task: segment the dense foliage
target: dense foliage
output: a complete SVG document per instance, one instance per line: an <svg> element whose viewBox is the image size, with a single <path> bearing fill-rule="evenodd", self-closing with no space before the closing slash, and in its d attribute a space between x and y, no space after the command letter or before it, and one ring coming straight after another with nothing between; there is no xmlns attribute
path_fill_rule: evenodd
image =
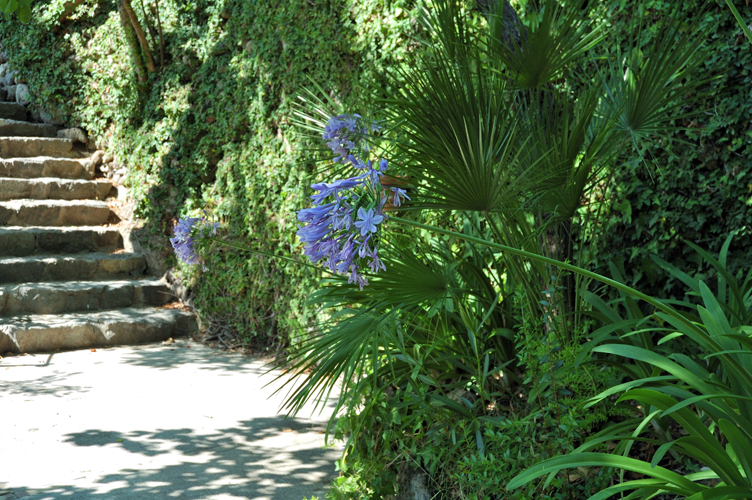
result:
<svg viewBox="0 0 752 500"><path fill-rule="evenodd" d="M183 218L178 250L211 270L183 266L203 316L258 339L293 340L289 350L291 411L337 387L341 393L332 433L348 443L332 498L380 498L419 487L437 498L602 499L625 492L631 498L749 498L752 494L751 281L748 218L752 185L743 158L750 153L747 68L750 51L724 2L678 4L661 0L593 2L516 2L521 23L479 8L495 2L444 0L422 4L383 1L159 2L165 42L165 65L140 82L114 2L85 1L61 22L65 1L39 2L30 25L3 25L0 37L42 109L80 125L129 167L128 181L145 224L139 236L160 252L178 216ZM295 236L297 224L315 264L352 263L351 246L313 247L358 233L336 225L360 208L360 236L376 235L385 270L365 281L328 273L315 290L316 272L287 260L230 250L210 239L195 259L186 242L192 231L188 216L208 210L222 219L221 238L277 256L303 258ZM378 126L366 134L356 162L333 162L325 145L341 113L359 113ZM315 208L309 208L307 185L361 175L368 160L388 159L388 176L342 190L319 184ZM411 200L395 213L380 195L403 187ZM137 8L148 33L157 13Z"/></svg>
<svg viewBox="0 0 752 500"><path fill-rule="evenodd" d="M719 76L696 89L697 98L691 107L684 107L683 112L696 111L694 115L676 120L666 139L645 142L642 159L623 165L605 191L608 208L596 251L600 269L608 275L608 263L613 260L623 266L627 281L655 295L683 297L682 284L661 269L650 256L656 255L691 274L712 277L713 271L684 241L690 241L717 255L728 233L737 233L730 250L729 269L735 273L752 267L752 254L748 250L752 244L752 172L747 165L752 149L752 51L732 13L723 2L686 2L686 12L708 12L697 24L696 29L710 32L707 43L713 47L698 71L699 75L714 74ZM616 26L630 22L616 2L611 2L608 15ZM641 3L659 11L672 3L651 0ZM750 24L749 11L743 4L740 8Z"/></svg>
<svg viewBox="0 0 752 500"><path fill-rule="evenodd" d="M412 1L375 1L298 0L289 2L259 1L159 1L159 16L165 44L165 67L150 75L146 86L139 83L119 19L116 1L87 0L61 22L68 1L36 1L30 24L2 23L0 37L12 65L28 83L37 106L84 128L97 143L116 156L116 161L129 169L125 183L138 203L137 214L147 224L138 234L144 244L170 258L168 239L177 217L207 209L220 218L230 237L271 253L288 256L298 254L300 247L295 237L295 211L306 203L305 187L314 164L301 156L306 146L292 131L293 103L304 86L315 80L325 92L344 102L356 102L353 90L362 82L383 80L384 68L400 66L413 48L408 35L415 29ZM303 302L317 275L295 264L221 251L206 257L211 272L199 276L184 267L196 294L195 301L203 318L232 327L247 339L255 338L262 343L285 342L289 335L307 327L310 315ZM151 2L133 2L146 33L159 31ZM159 54L157 37L151 41L153 55Z"/></svg>

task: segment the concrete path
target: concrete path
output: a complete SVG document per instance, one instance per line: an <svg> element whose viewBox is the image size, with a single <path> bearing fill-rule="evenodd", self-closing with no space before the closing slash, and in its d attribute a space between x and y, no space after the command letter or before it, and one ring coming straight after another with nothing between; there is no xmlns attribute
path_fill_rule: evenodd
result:
<svg viewBox="0 0 752 500"><path fill-rule="evenodd" d="M334 461L341 455L341 448L324 448L324 430L332 404L322 414L305 411L298 418L286 419L277 413L284 395L271 396L275 388L263 386L274 379L276 373L267 374L263 362L238 354L222 353L179 338L174 344L158 344L7 357L0 359L0 500L114 499L248 499L301 500L316 494L320 499L335 476Z"/></svg>

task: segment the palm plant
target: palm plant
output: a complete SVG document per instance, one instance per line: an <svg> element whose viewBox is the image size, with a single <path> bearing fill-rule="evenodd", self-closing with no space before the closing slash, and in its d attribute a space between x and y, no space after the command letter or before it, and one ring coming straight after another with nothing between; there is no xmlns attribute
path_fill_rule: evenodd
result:
<svg viewBox="0 0 752 500"><path fill-rule="evenodd" d="M377 94L384 107L386 127L396 133L386 150L412 187L412 202L403 208L410 218L392 217L392 221L412 226L411 238L398 231L390 238L385 272L362 292L335 279L313 295L312 302L335 313L291 353L290 366L303 382L292 389L288 404L293 411L316 396L329 393L342 379L340 406L369 410L365 387L373 395L395 384L415 395L414 410L444 412L474 425L465 425L482 449L482 426L494 422L485 405L503 387L494 384L492 374L514 374L514 319L510 311L510 299L522 288L527 314L551 319L541 338L551 335L563 344L574 340L585 283L595 278L634 293L629 288L561 261L577 261L572 242L585 216L581 207L618 162L636 153L632 147L641 137L659 132L680 99L688 96L701 79L681 80L701 63L702 34L680 33L673 16L664 25L662 45L632 48L646 56L599 59L598 47L604 28L596 16L583 16L581 1L562 5L553 0L543 0L536 23L526 26L518 38L505 33L500 14L489 12L487 30L472 30L457 0L442 0L424 15L428 47L417 65L395 73L393 80L401 83L395 92ZM565 284L563 307L537 299L560 268L569 269L575 278ZM566 79L572 64L590 60L598 75L575 85ZM475 402L450 397L455 388L469 383ZM416 361L415 350L431 353ZM309 112L308 123L316 123L315 113Z"/></svg>

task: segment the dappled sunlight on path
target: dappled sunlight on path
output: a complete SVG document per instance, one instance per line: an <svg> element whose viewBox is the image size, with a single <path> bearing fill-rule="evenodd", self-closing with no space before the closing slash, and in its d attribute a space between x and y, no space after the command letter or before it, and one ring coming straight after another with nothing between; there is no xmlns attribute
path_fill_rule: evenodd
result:
<svg viewBox="0 0 752 500"><path fill-rule="evenodd" d="M324 449L324 432L331 405L321 414L301 413L300 417L287 419L277 413L285 394L272 395L277 385L266 386L279 372L269 373L261 361L237 354L224 354L180 339L174 344L113 348L5 358L0 361L0 395L4 436L0 458L0 499L54 499L91 498L191 498L212 499L257 498L301 500L304 496L321 495L335 474L333 463L342 451L338 448Z"/></svg>

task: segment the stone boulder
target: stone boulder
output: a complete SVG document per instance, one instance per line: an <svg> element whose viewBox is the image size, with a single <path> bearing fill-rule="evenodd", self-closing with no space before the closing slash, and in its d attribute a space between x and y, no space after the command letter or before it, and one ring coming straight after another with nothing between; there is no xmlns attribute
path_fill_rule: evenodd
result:
<svg viewBox="0 0 752 500"><path fill-rule="evenodd" d="M10 85L6 87L7 95L6 99L9 101L14 102L16 99L16 90L17 86L15 85Z"/></svg>
<svg viewBox="0 0 752 500"><path fill-rule="evenodd" d="M62 129L57 132L58 137L63 138L71 139L71 140L85 144L88 142L87 134L82 129L78 128L70 128L66 129Z"/></svg>
<svg viewBox="0 0 752 500"><path fill-rule="evenodd" d="M53 114L45 110L39 109L39 118L45 123L58 126L63 125L64 119L57 114Z"/></svg>
<svg viewBox="0 0 752 500"><path fill-rule="evenodd" d="M17 103L25 106L29 104L31 99L30 98L30 94L28 86L25 84L17 84L15 94L15 99Z"/></svg>

